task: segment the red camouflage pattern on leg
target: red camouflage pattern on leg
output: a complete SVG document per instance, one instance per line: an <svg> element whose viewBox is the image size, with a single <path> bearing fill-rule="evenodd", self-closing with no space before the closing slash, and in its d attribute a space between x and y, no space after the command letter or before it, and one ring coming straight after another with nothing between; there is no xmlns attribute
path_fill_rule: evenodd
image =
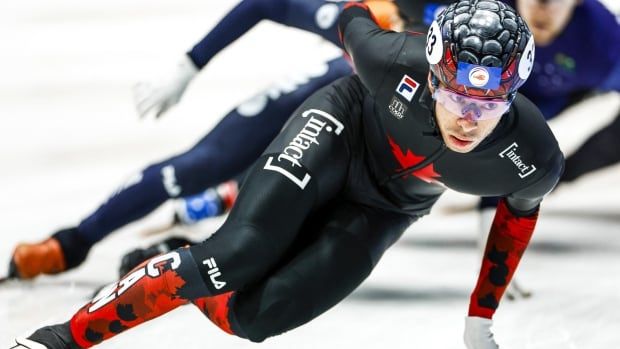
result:
<svg viewBox="0 0 620 349"><path fill-rule="evenodd" d="M230 300L234 293L233 291L210 297L205 297L194 300L193 303L217 326L228 334L235 335L233 331L229 320L230 308Z"/></svg>
<svg viewBox="0 0 620 349"><path fill-rule="evenodd" d="M513 214L508 207L505 199L501 199L498 205L487 243L477 284L470 297L469 315L491 319L505 291L532 236L538 217L538 211L528 217L518 217Z"/></svg>
<svg viewBox="0 0 620 349"><path fill-rule="evenodd" d="M96 298L78 311L70 321L70 330L75 341L81 348L88 348L112 337L122 332L159 316L189 302L177 294L179 289L186 283L170 266L171 263L162 262L154 265L155 269L151 269L150 275L147 265L150 261L143 263L128 274L120 281L102 290Z"/></svg>

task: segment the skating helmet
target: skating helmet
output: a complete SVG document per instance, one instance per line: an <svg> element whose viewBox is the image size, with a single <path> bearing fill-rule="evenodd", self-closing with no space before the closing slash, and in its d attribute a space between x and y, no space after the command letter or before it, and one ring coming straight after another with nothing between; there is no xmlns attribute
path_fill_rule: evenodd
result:
<svg viewBox="0 0 620 349"><path fill-rule="evenodd" d="M533 36L525 22L514 9L498 0L457 0L440 13L429 29L426 44L426 57L430 67L432 84L437 86L441 83L454 92L475 97L507 97L510 101L514 98L517 89L526 81L533 67L535 50Z"/></svg>

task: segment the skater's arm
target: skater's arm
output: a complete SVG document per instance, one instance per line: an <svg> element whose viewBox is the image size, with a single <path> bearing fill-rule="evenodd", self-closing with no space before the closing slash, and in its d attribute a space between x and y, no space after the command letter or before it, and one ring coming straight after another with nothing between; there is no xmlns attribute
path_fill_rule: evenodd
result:
<svg viewBox="0 0 620 349"><path fill-rule="evenodd" d="M227 13L210 32L189 51L188 55L198 68L202 69L214 56L248 31L259 22L264 19L271 19L277 22L281 21L287 10L286 7L287 1L253 0L244 0Z"/></svg>
<svg viewBox="0 0 620 349"><path fill-rule="evenodd" d="M377 91L384 77L396 59L405 42L406 34L381 29L367 6L362 3L349 2L344 8L339 19L339 31L346 53L352 58L357 74L372 96Z"/></svg>
<svg viewBox="0 0 620 349"><path fill-rule="evenodd" d="M471 295L469 309L469 316L491 319L499 304L500 300L513 276L533 234L538 217L540 204L544 195L551 191L557 183L562 172L564 163L562 154L558 152L548 163L546 174L533 184L500 200L487 242L477 283L475 288Z"/></svg>
<svg viewBox="0 0 620 349"><path fill-rule="evenodd" d="M243 0L234 8L199 42L187 53L200 70L218 53L244 34L262 20L268 20L316 34L335 45L340 46L337 30L338 15L344 6L344 2L337 3L324 0ZM372 1L370 5L378 20L381 27L385 28L402 25L396 5L389 1Z"/></svg>
<svg viewBox="0 0 620 349"><path fill-rule="evenodd" d="M342 5L331 4L333 7L323 9L325 17L333 16L331 23L327 17L319 24L316 13L328 2L321 0L243 0L235 7L200 41L189 51L188 55L200 70L218 53L247 32L262 20L269 20L281 24L297 28L315 33L338 45L337 32L335 26L338 13Z"/></svg>
<svg viewBox="0 0 620 349"><path fill-rule="evenodd" d="M501 199L498 205L487 243L476 287L470 296L469 316L481 317L490 319L499 305L499 301L504 293L531 238L538 218L538 205L534 206L528 216L519 216L509 208L508 199Z"/></svg>

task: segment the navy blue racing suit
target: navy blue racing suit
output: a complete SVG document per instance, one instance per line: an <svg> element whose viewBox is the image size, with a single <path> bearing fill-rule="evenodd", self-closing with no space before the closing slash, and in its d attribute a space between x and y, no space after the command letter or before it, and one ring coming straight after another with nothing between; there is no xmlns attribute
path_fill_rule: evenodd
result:
<svg viewBox="0 0 620 349"><path fill-rule="evenodd" d="M319 62L282 88L277 85L254 97L228 113L214 128L189 150L158 163L150 165L142 171L138 182L123 186L93 213L83 219L76 228L63 230L54 235L63 248L67 267L72 268L82 263L91 247L96 243L117 229L148 214L170 198L182 197L200 193L206 189L236 176L249 167L260 155L277 134L294 110L307 98L318 89L341 77L353 73L350 65L342 56L326 62ZM335 44L339 44L336 26L337 18L343 4L320 0L244 0L233 9L197 44L187 53L198 68L203 68L211 58L262 20L268 20L312 32ZM271 41L278 38L265 38Z"/></svg>

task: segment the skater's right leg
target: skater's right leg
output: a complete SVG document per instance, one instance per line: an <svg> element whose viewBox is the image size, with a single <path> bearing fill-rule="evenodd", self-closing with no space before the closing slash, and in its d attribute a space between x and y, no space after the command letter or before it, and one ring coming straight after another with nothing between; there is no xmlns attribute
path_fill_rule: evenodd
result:
<svg viewBox="0 0 620 349"><path fill-rule="evenodd" d="M69 325L73 342L82 348L90 347L142 323L159 316L191 301L210 296L216 296L243 287L260 279L282 254L295 237L296 231L314 205L318 191L314 183L308 183L305 192L280 174L257 167L251 172L236 205L224 225L209 239L191 249L182 248L146 261L116 283L101 291L95 299L79 310L71 320ZM245 191L252 193L244 200ZM290 205L292 201L299 205Z"/></svg>
<svg viewBox="0 0 620 349"><path fill-rule="evenodd" d="M207 296L214 296L241 289L262 279L272 270L298 235L309 214L336 196L342 188L347 175L351 138L343 114L358 113L362 92L359 80L350 78L318 92L296 111L292 120L251 170L242 188L238 199L224 225L209 239L188 249L183 248L147 261L134 270L119 282L104 290L91 302L78 311L69 323L73 339L80 347L86 348L189 302Z"/></svg>

